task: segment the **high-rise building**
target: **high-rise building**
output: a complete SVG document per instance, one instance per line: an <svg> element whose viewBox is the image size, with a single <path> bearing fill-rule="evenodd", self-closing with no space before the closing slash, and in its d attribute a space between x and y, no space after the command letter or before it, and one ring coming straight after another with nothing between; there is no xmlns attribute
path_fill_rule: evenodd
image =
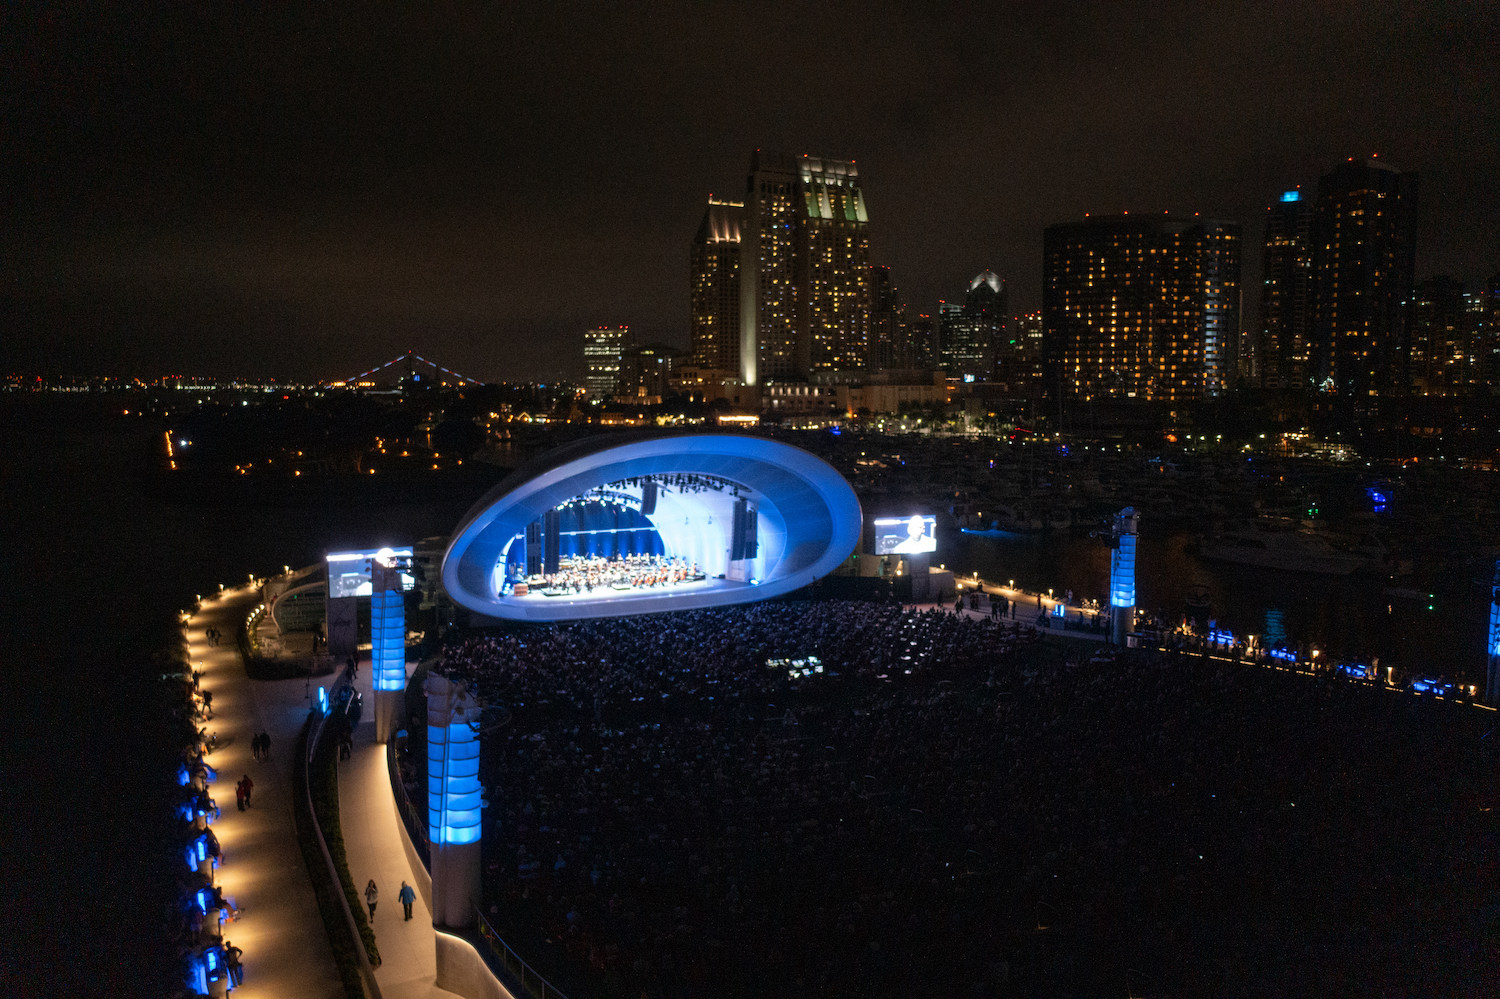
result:
<svg viewBox="0 0 1500 999"><path fill-rule="evenodd" d="M1438 276L1416 284L1407 303L1404 324L1407 345L1406 368L1407 383L1411 392L1418 395L1448 396L1466 394L1471 381L1477 355L1467 325L1468 315L1463 284L1447 276Z"/></svg>
<svg viewBox="0 0 1500 999"><path fill-rule="evenodd" d="M1485 291L1473 293L1466 292L1463 297L1461 323L1463 336L1467 347L1464 395L1490 395L1493 350L1488 323L1490 308L1490 295Z"/></svg>
<svg viewBox="0 0 1500 999"><path fill-rule="evenodd" d="M1243 240L1242 228L1238 223L1210 220L1197 223L1183 231L1183 257L1178 265L1186 272L1191 266L1192 284L1191 292L1201 310L1203 373L1203 392L1210 397L1220 395L1233 388L1238 376L1240 353L1241 250Z"/></svg>
<svg viewBox="0 0 1500 999"><path fill-rule="evenodd" d="M770 379L791 379L799 373L797 230L801 219L798 160L790 155L757 151L752 157L747 186L741 258L741 335L740 376L747 385Z"/></svg>
<svg viewBox="0 0 1500 999"><path fill-rule="evenodd" d="M804 300L803 323L807 348L806 371L859 371L869 364L871 322L870 271L866 208L855 163L804 156L800 161L799 177L804 211L800 249L803 261Z"/></svg>
<svg viewBox="0 0 1500 999"><path fill-rule="evenodd" d="M744 204L710 198L691 251L691 346L694 363L701 368L734 372L739 369L741 345L741 252L745 209Z"/></svg>
<svg viewBox="0 0 1500 999"><path fill-rule="evenodd" d="M1319 387L1355 397L1402 393L1408 381L1403 305L1413 290L1418 177L1373 158L1345 162L1320 179L1313 220L1314 300L1311 361Z"/></svg>
<svg viewBox="0 0 1500 999"><path fill-rule="evenodd" d="M672 378L683 365L686 356L682 350L667 344L651 343L627 348L622 358L620 378L618 382L617 394L636 398L664 398L672 393Z"/></svg>
<svg viewBox="0 0 1500 999"><path fill-rule="evenodd" d="M942 366L949 374L970 381L994 378L997 351L1005 336L1008 296L1003 280L988 270L971 280L964 304L958 312L944 314L941 354Z"/></svg>
<svg viewBox="0 0 1500 999"><path fill-rule="evenodd" d="M619 390L624 352L632 343L627 325L613 327L599 326L585 332L583 353L587 371L585 382L590 397L599 400L607 399Z"/></svg>
<svg viewBox="0 0 1500 999"><path fill-rule="evenodd" d="M939 366L940 350L940 325L930 314L921 313L902 323L901 341L904 351L904 361L895 366L910 369L934 369Z"/></svg>
<svg viewBox="0 0 1500 999"><path fill-rule="evenodd" d="M1209 388L1204 363L1206 273L1204 253L1214 246L1207 224L1169 230L1158 217L1120 215L1051 226L1044 233L1043 342L1049 393L1080 399L1125 398L1178 402L1198 399ZM1237 273L1230 292L1230 268L1222 266L1212 285L1222 297L1238 299Z"/></svg>
<svg viewBox="0 0 1500 999"><path fill-rule="evenodd" d="M936 320L935 357L937 366L946 370L951 353L949 345L951 340L959 338L965 334L957 328L963 321L963 304L956 302L939 301Z"/></svg>
<svg viewBox="0 0 1500 999"><path fill-rule="evenodd" d="M1303 197L1300 190L1284 191L1277 204L1269 207L1263 255L1263 283L1261 293L1261 328L1258 355L1260 384L1267 388L1299 388L1307 386L1309 350L1311 345L1313 261L1312 232L1313 202Z"/></svg>
<svg viewBox="0 0 1500 999"><path fill-rule="evenodd" d="M694 349L699 365L721 364L729 343L738 342L734 368L745 385L805 379L813 372L859 371L872 365L872 300L866 206L854 162L757 150L752 156L744 205L712 202L694 245L693 296ZM736 258L739 281L737 306L723 288L730 256ZM717 338L711 359L698 345L711 329ZM726 319L728 311L738 308L737 324Z"/></svg>
<svg viewBox="0 0 1500 999"><path fill-rule="evenodd" d="M870 324L870 348L867 366L872 370L913 367L908 356L910 352L903 340L903 328L904 310L888 266L872 265L870 269L869 292L871 305Z"/></svg>
<svg viewBox="0 0 1500 999"><path fill-rule="evenodd" d="M1489 280L1484 297L1480 336L1480 375L1483 394L1495 395L1500 394L1500 272Z"/></svg>
<svg viewBox="0 0 1500 999"><path fill-rule="evenodd" d="M1041 312L1011 318L1007 326L1004 342L997 354L996 379L1009 384L1015 392L1028 392L1041 385L1043 374L1043 325Z"/></svg>

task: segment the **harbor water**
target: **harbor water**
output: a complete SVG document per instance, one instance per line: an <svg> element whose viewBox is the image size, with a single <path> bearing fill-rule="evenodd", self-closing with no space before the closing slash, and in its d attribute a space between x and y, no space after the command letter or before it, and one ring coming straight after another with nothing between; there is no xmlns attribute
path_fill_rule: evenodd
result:
<svg viewBox="0 0 1500 999"><path fill-rule="evenodd" d="M1199 587L1208 594L1209 616L1238 636L1283 634L1287 645L1316 648L1336 659L1378 659L1399 669L1467 676L1471 682L1483 682L1485 630L1489 591L1487 580L1474 578L1479 569L1462 561L1437 562L1418 578L1393 578L1378 570L1361 570L1342 576L1265 569L1206 559L1197 554L1197 533L1179 528L1157 528L1143 518L1137 565L1137 605L1171 623L1179 622L1187 611L1190 592ZM977 572L982 579L1061 596L1070 588L1077 599L1104 598L1111 554L1107 542L1081 532L973 533L950 529L941 536L939 555L934 558L965 578Z"/></svg>

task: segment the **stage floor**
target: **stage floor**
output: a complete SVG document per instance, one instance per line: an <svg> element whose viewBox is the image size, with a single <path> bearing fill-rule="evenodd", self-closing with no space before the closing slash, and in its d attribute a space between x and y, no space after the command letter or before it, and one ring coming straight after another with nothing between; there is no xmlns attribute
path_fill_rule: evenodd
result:
<svg viewBox="0 0 1500 999"><path fill-rule="evenodd" d="M632 605L628 613L641 613L672 608L656 606L681 601L689 607L698 605L696 598L710 593L747 588L749 583L711 577L706 579L663 586L616 589L607 586L589 591L550 596L539 590L533 590L522 596L506 595L502 602L524 609L526 618L540 614L550 616L550 612L567 610L566 617L588 616L589 610L608 616L613 607L623 604Z"/></svg>

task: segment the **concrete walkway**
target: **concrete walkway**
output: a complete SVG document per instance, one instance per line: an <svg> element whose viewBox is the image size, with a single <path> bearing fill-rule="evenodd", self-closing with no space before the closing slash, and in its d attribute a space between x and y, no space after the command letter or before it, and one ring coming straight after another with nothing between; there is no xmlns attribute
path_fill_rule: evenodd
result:
<svg viewBox="0 0 1500 999"><path fill-rule="evenodd" d="M1008 614L998 620L1008 625L1017 624L1036 628L1041 634L1102 643L1108 640L1107 633L1064 629L1062 619L1053 617L1054 609L1063 602L1052 597L983 581L976 582L972 577L959 577L957 581L962 585L962 592L967 596L977 585L987 596L980 610L970 610L966 603L962 613L967 617L977 620L989 618L990 597L1003 596L1014 608L1014 618ZM1074 623L1092 618L1097 611L1074 605L1065 605L1064 610L1067 620ZM950 599L941 603L926 602L907 605L923 611L935 609L952 612L954 602ZM1047 624L1037 624L1037 613L1045 613ZM1107 610L1098 612L1107 617Z"/></svg>
<svg viewBox="0 0 1500 999"><path fill-rule="evenodd" d="M219 748L207 758L219 777L209 788L223 815L212 825L226 856L217 881L241 909L240 919L225 926L225 937L244 951L245 984L235 990L236 999L256 999L294 996L309 999L342 999L344 993L296 835L293 819L290 776L296 738L307 712L303 680L264 683L248 679L235 640L240 625L259 601L258 590L244 586L207 598L188 624L189 662L203 673L201 689L212 692L214 716L205 726L218 735ZM236 811L234 786L246 773L254 780L253 807L245 812ZM262 730L271 733L271 757L265 761L254 761L250 748L251 736ZM218 647L210 647L203 632L212 625L223 635Z"/></svg>
<svg viewBox="0 0 1500 999"><path fill-rule="evenodd" d="M339 764L340 823L351 876L360 892L371 878L377 883L380 899L373 924L382 962L375 972L383 999L460 999L455 994L435 986L436 943L431 914L408 861L387 769L386 746L374 742L374 701L368 660L362 662L355 686L364 696L364 711L355 736L352 758ZM406 921L397 895L403 880L412 886L416 896L411 921Z"/></svg>

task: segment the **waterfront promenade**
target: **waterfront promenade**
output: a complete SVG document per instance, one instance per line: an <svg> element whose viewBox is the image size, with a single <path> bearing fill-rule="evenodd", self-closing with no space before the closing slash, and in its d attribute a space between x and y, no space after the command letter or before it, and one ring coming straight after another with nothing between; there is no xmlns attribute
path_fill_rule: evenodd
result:
<svg viewBox="0 0 1500 999"><path fill-rule="evenodd" d="M304 680L252 681L247 675L234 638L247 615L260 601L258 588L244 585L206 598L187 624L190 666L202 672L201 689L212 692L214 716L205 727L218 736L218 747L207 759L219 774L210 791L222 813L213 826L226 857L217 881L242 911L239 919L225 926L225 937L243 950L244 984L235 990L236 999L342 999L343 988L295 832L291 791L295 741L308 712ZM235 784L247 773L254 782L251 809L241 813L235 807ZM249 746L256 731L268 731L272 739L270 759L256 762ZM223 633L219 646L210 646L204 634L211 626Z"/></svg>
<svg viewBox="0 0 1500 999"><path fill-rule="evenodd" d="M339 763L340 821L351 878L360 891L371 878L377 883L380 899L373 925L382 962L374 971L383 999L460 999L453 993L436 987L436 940L429 907L418 876L409 864L388 772L386 746L374 742L374 705L369 662L364 660L354 687L364 696L364 709L355 734L351 759ZM416 893L412 920L405 921L397 894L404 879Z"/></svg>

